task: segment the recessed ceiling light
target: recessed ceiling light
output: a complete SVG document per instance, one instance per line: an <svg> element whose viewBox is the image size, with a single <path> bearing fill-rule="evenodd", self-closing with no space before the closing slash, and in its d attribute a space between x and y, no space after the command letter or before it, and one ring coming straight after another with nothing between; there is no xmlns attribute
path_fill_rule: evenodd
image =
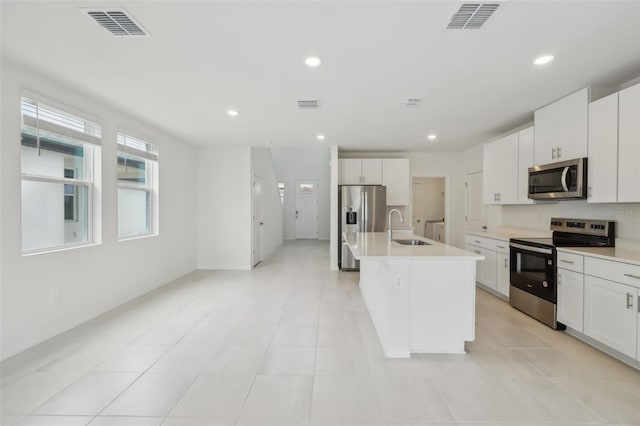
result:
<svg viewBox="0 0 640 426"><path fill-rule="evenodd" d="M227 114L234 117L239 115L239 112L236 110L227 110Z"/></svg>
<svg viewBox="0 0 640 426"><path fill-rule="evenodd" d="M325 135L321 134L318 134L316 137L317 139L321 141L325 139Z"/></svg>
<svg viewBox="0 0 640 426"><path fill-rule="evenodd" d="M438 137L437 136L436 134L429 134L427 137L428 139L433 141L434 140Z"/></svg>
<svg viewBox="0 0 640 426"><path fill-rule="evenodd" d="M554 56L552 55L544 55L537 58L533 61L533 64L539 66L547 64L554 60Z"/></svg>
<svg viewBox="0 0 640 426"><path fill-rule="evenodd" d="M304 59L306 60L304 61L307 66L313 68L317 67L323 62L319 59L321 58L311 56Z"/></svg>

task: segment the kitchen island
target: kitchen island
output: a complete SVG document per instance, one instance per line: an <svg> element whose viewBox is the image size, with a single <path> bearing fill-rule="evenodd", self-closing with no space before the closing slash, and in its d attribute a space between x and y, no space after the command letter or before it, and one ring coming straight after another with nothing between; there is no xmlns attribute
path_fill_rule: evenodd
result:
<svg viewBox="0 0 640 426"><path fill-rule="evenodd" d="M344 233L345 240L355 258L360 261L360 288L386 356L392 358L407 358L412 353L464 353L464 342L475 340L475 279L476 261L485 257L461 249L416 236L409 238L423 241L429 245L403 245L395 241L389 242L387 232L358 233Z"/></svg>

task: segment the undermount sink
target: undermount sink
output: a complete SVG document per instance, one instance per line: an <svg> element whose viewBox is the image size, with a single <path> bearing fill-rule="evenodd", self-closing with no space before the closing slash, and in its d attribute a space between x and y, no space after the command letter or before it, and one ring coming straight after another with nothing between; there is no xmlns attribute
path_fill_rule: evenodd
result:
<svg viewBox="0 0 640 426"><path fill-rule="evenodd" d="M411 245L416 246L427 245L431 245L431 244L421 240L415 239L398 239L396 240L392 240L402 245Z"/></svg>

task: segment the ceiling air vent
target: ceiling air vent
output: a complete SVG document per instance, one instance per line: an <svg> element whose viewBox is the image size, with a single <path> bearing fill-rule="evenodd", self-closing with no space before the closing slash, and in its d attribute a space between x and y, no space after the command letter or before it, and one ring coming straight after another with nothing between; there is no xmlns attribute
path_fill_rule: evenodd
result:
<svg viewBox="0 0 640 426"><path fill-rule="evenodd" d="M299 100L297 101L299 109L317 109L321 106L319 100Z"/></svg>
<svg viewBox="0 0 640 426"><path fill-rule="evenodd" d="M115 36L148 36L148 35L139 24L135 22L133 18L128 15L124 9L117 9L112 8L108 9L83 9L84 12L98 23L102 27Z"/></svg>
<svg viewBox="0 0 640 426"><path fill-rule="evenodd" d="M446 29L478 29L482 27L485 22L489 19L499 6L497 3L463 3L452 17Z"/></svg>

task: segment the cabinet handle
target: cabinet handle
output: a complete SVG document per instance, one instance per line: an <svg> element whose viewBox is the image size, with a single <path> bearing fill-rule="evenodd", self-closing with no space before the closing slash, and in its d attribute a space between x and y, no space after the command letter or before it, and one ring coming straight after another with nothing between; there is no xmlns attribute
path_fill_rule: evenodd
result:
<svg viewBox="0 0 640 426"><path fill-rule="evenodd" d="M481 244L481 242L482 241L474 240L476 243Z"/></svg>
<svg viewBox="0 0 640 426"><path fill-rule="evenodd" d="M631 293L627 293L627 309L632 308L633 306L633 297Z"/></svg>
<svg viewBox="0 0 640 426"><path fill-rule="evenodd" d="M552 159L556 159L556 148L552 148Z"/></svg>
<svg viewBox="0 0 640 426"><path fill-rule="evenodd" d="M626 273L623 275L631 278L640 279L640 276L639 276L632 274L628 274Z"/></svg>
<svg viewBox="0 0 640 426"><path fill-rule="evenodd" d="M501 201L501 195L502 194L498 193L498 201Z"/></svg>
<svg viewBox="0 0 640 426"><path fill-rule="evenodd" d="M507 258L505 258L504 261L504 267L507 268L508 266L507 262Z"/></svg>
<svg viewBox="0 0 640 426"><path fill-rule="evenodd" d="M561 147L557 147L557 158L561 158Z"/></svg>
<svg viewBox="0 0 640 426"><path fill-rule="evenodd" d="M504 246L497 245L498 248L504 249L506 247Z"/></svg>
<svg viewBox="0 0 640 426"><path fill-rule="evenodd" d="M588 186L587 197L592 197L592 186Z"/></svg>
<svg viewBox="0 0 640 426"><path fill-rule="evenodd" d="M562 259L560 261L564 263L573 264L575 263L572 261L570 261Z"/></svg>

